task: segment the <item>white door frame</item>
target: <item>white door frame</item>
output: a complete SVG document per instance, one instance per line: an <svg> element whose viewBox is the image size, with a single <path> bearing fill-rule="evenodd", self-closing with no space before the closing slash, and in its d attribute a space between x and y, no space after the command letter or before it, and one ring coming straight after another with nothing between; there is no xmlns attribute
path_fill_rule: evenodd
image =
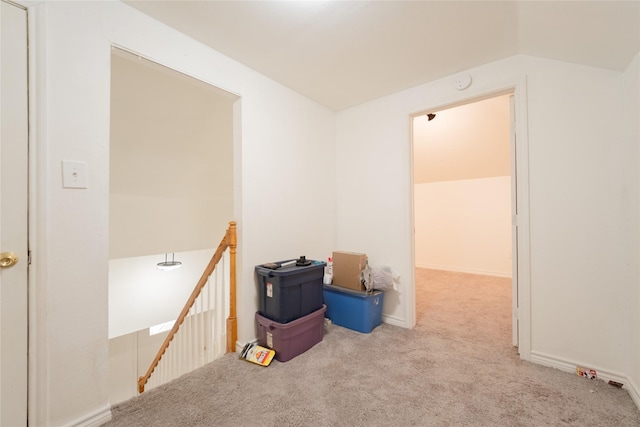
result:
<svg viewBox="0 0 640 427"><path fill-rule="evenodd" d="M511 183L511 205L512 221L511 225L512 239L512 337L512 342L513 346L518 347L519 343L518 316L518 239L519 234L518 223L518 213L517 196L518 198L517 183L518 179L517 174L517 138L515 126L516 124L515 97L512 93L509 98L509 112L510 110L509 125L510 163Z"/></svg>
<svg viewBox="0 0 640 427"><path fill-rule="evenodd" d="M413 117L422 114L426 111L436 111L467 104L502 95L512 93L514 97L515 127L515 141L518 149L511 153L513 173L511 179L513 188L517 196L515 203L516 214L513 219L514 230L517 225L517 240L515 234L511 237L514 242L514 259L512 280L517 281L512 292L514 332L514 339L518 340L517 344L521 359L531 360L531 332L530 259L529 194L529 173L526 78L524 77L517 81L466 96L462 93L460 97L439 104L427 105L416 112L409 115L409 121L411 130L409 140L411 157L410 164L410 176L408 180L411 190L411 196L410 219L413 231L415 229L413 179L413 133L412 129ZM416 298L415 279L412 284L412 300L408 311L412 326L416 324L415 304ZM415 271L415 236L412 232L411 242L412 266Z"/></svg>

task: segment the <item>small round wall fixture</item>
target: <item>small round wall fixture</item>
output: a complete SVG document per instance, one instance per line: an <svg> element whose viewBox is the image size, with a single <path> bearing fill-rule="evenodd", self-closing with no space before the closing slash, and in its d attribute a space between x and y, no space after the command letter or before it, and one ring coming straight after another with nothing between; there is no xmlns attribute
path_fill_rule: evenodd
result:
<svg viewBox="0 0 640 427"><path fill-rule="evenodd" d="M453 84L454 88L458 90L464 90L468 88L471 84L472 83L472 79L471 75L459 75L454 79Z"/></svg>
<svg viewBox="0 0 640 427"><path fill-rule="evenodd" d="M175 259L175 255L176 254L172 253L172 259L168 261L168 254L165 254L165 261L157 264L157 268L164 271L169 271L177 269L182 267L182 263L180 261L176 261Z"/></svg>

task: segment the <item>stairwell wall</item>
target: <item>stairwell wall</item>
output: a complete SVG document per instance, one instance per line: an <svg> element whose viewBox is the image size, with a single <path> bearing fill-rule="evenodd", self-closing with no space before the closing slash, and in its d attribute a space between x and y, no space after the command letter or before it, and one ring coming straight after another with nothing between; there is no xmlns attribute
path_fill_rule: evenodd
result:
<svg viewBox="0 0 640 427"><path fill-rule="evenodd" d="M623 120L625 126L629 147L640 147L640 53L638 53L625 72L623 78L623 85L622 89L624 112ZM640 277L637 277L635 283L631 284L631 295L628 301L629 325L631 330L630 343L631 349L628 364L629 378L631 383L629 389L636 403L640 408ZM640 179L639 166L636 170L636 181ZM634 257L639 258L640 254L636 253ZM636 230L636 234L640 231Z"/></svg>

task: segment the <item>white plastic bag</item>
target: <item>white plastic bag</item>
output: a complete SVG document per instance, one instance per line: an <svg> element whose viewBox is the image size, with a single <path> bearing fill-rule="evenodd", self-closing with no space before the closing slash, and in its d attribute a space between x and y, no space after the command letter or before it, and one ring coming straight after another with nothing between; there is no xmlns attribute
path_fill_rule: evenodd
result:
<svg viewBox="0 0 640 427"><path fill-rule="evenodd" d="M362 273L366 291L379 290L384 291L394 289L392 290L397 290L397 286L399 283L399 276L395 275L390 267L383 266L378 268L367 265Z"/></svg>

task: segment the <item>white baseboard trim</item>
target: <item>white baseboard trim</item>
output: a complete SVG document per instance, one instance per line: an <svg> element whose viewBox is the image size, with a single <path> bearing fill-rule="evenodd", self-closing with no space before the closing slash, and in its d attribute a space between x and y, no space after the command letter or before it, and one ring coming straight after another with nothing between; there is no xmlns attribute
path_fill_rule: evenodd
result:
<svg viewBox="0 0 640 427"><path fill-rule="evenodd" d="M631 380L629 379L628 383L627 383L625 383L625 387L629 393L632 399L636 404L639 410L640 408L640 387ZM627 389L627 384L628 384L628 388Z"/></svg>
<svg viewBox="0 0 640 427"><path fill-rule="evenodd" d="M421 268L438 270L455 272L473 274L507 278L511 278L512 276L511 272L499 272L486 270L472 269L457 267L446 266L429 264L416 264L416 268Z"/></svg>
<svg viewBox="0 0 640 427"><path fill-rule="evenodd" d="M530 361L541 365L551 367L563 371L575 374L577 367L582 367L596 370L598 379L607 382L612 380L623 384L623 389L627 390L630 396L640 410L640 390L626 375L619 373L605 370L588 364L584 364L577 362L573 362L546 354L538 352L532 351Z"/></svg>
<svg viewBox="0 0 640 427"><path fill-rule="evenodd" d="M382 316L382 322L385 323L403 328L408 329L407 325L405 320L393 316L383 315Z"/></svg>
<svg viewBox="0 0 640 427"><path fill-rule="evenodd" d="M111 407L112 406L108 405L75 421L66 425L70 427L97 427L102 425L111 420L112 416L111 411Z"/></svg>

